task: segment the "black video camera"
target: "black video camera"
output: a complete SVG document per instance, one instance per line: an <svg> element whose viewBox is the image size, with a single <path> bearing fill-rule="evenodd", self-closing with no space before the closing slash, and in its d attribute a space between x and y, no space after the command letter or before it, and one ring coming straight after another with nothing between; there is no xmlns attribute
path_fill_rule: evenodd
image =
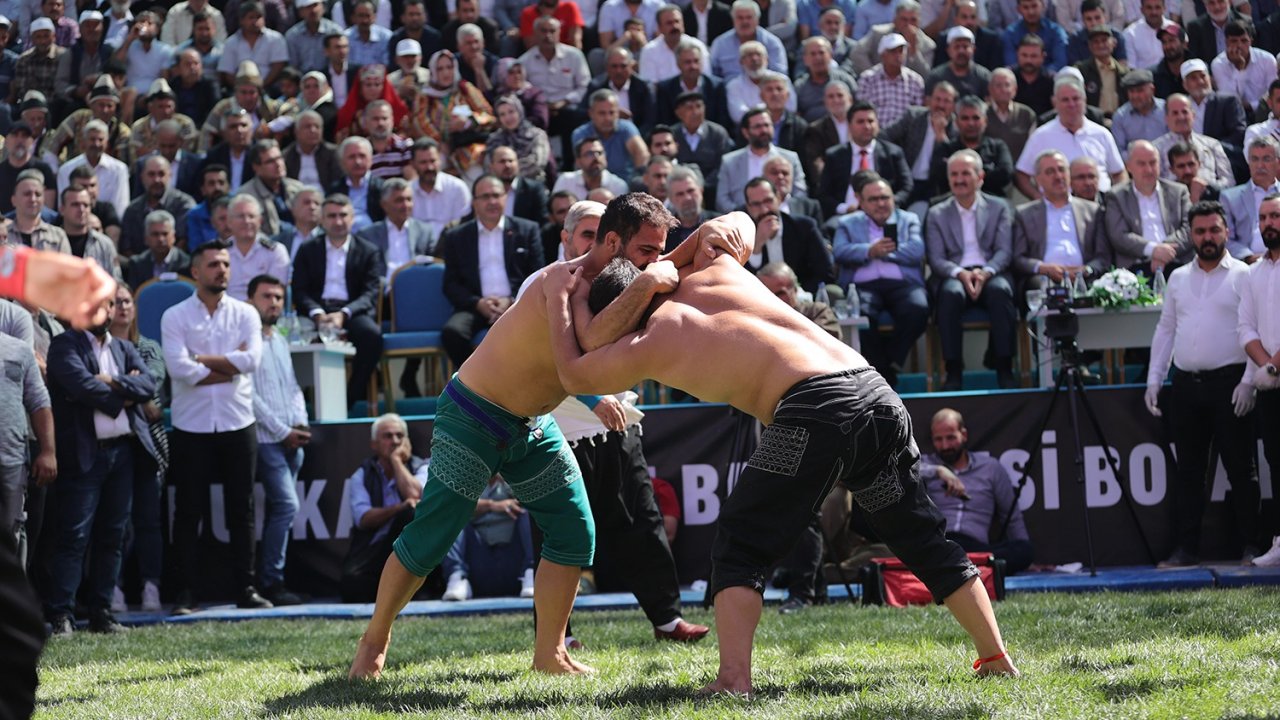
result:
<svg viewBox="0 0 1280 720"><path fill-rule="evenodd" d="M1052 312L1058 312L1069 311L1073 306L1073 300L1070 287L1065 285L1054 285L1052 284L1045 288L1045 307Z"/></svg>

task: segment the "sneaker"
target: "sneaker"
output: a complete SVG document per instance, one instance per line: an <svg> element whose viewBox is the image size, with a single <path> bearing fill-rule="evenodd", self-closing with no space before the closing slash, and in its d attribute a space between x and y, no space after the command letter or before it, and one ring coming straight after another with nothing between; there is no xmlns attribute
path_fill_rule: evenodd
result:
<svg viewBox="0 0 1280 720"><path fill-rule="evenodd" d="M654 627L655 639L689 643L696 642L704 638L709 632L709 627L689 623L681 619L671 631L664 631Z"/></svg>
<svg viewBox="0 0 1280 720"><path fill-rule="evenodd" d="M110 606L111 613L124 613L128 611L125 595L121 587L117 586L113 588Z"/></svg>
<svg viewBox="0 0 1280 720"><path fill-rule="evenodd" d="M1197 556L1180 548L1176 550L1166 559L1157 564L1157 568L1163 569L1176 568L1195 566L1199 564L1199 560Z"/></svg>
<svg viewBox="0 0 1280 720"><path fill-rule="evenodd" d="M596 586L593 571L587 570L583 570L580 577L578 595L591 595L596 593Z"/></svg>
<svg viewBox="0 0 1280 720"><path fill-rule="evenodd" d="M806 609L812 605L811 601L798 597L791 597L778 608L781 615L790 615L798 613Z"/></svg>
<svg viewBox="0 0 1280 720"><path fill-rule="evenodd" d="M521 580L522 584L519 597L524 598L534 598L534 569L527 569L524 573Z"/></svg>
<svg viewBox="0 0 1280 720"><path fill-rule="evenodd" d="M150 581L144 583L141 608L144 612L159 612L161 608L160 592L157 584Z"/></svg>
<svg viewBox="0 0 1280 720"><path fill-rule="evenodd" d="M71 616L65 615L60 615L52 619L51 625L50 636L68 636L74 633L74 622Z"/></svg>
<svg viewBox="0 0 1280 720"><path fill-rule="evenodd" d="M91 611L88 626L89 632L104 634L114 634L124 632L127 628L121 624L115 619L110 610L101 609L99 610Z"/></svg>
<svg viewBox="0 0 1280 720"><path fill-rule="evenodd" d="M236 603L237 607L241 609L268 609L273 607L273 603L261 596L253 586L247 586L242 591Z"/></svg>
<svg viewBox="0 0 1280 720"><path fill-rule="evenodd" d="M567 650L584 650L586 646L572 635L566 636L564 645Z"/></svg>
<svg viewBox="0 0 1280 720"><path fill-rule="evenodd" d="M470 599L472 596L472 590L469 581L461 571L455 571L449 578L446 589L441 599L445 601L461 601Z"/></svg>
<svg viewBox="0 0 1280 720"><path fill-rule="evenodd" d="M280 584L263 588L261 595L266 599L274 606L289 606L302 604L304 600L301 596L287 589L286 585Z"/></svg>
<svg viewBox="0 0 1280 720"><path fill-rule="evenodd" d="M1280 567L1280 536L1275 536L1272 547L1265 553L1253 559L1252 564L1258 567Z"/></svg>
<svg viewBox="0 0 1280 720"><path fill-rule="evenodd" d="M1240 564L1243 566L1251 566L1254 560L1260 553L1257 547L1251 544L1247 544L1243 547Z"/></svg>
<svg viewBox="0 0 1280 720"><path fill-rule="evenodd" d="M184 616L192 614L197 607L190 590L182 590L179 593L171 610L171 616Z"/></svg>

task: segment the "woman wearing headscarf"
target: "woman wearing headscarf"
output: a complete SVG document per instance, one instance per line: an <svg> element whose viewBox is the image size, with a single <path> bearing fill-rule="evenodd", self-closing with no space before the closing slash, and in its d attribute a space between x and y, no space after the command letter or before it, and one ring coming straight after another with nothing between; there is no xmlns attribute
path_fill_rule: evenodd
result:
<svg viewBox="0 0 1280 720"><path fill-rule="evenodd" d="M549 110L542 90L528 82L524 68L518 58L502 58L495 69L493 97L511 94L519 98L523 106L523 115L536 127L546 130L549 122Z"/></svg>
<svg viewBox="0 0 1280 720"><path fill-rule="evenodd" d="M345 103L338 112L336 140L339 142L352 135L366 136L367 132L362 126L361 118L365 106L372 101L380 99L387 101L391 105L393 113L393 127L400 127L409 112L407 107L388 80L385 66L378 64L362 66L358 73L358 91L349 92Z"/></svg>
<svg viewBox="0 0 1280 720"><path fill-rule="evenodd" d="M431 137L449 150L449 172L465 178L473 168L479 168L487 137L496 125L491 106L480 91L468 81L458 78L456 55L446 49L433 54L428 64L431 80L418 97L407 123L407 134L414 138Z"/></svg>
<svg viewBox="0 0 1280 720"><path fill-rule="evenodd" d="M521 177L546 183L546 171L551 152L548 136L544 130L536 127L524 117L523 105L518 97L508 94L500 97L493 103L498 122L498 128L488 138L487 147L491 149L500 146L506 146L515 150L519 163Z"/></svg>

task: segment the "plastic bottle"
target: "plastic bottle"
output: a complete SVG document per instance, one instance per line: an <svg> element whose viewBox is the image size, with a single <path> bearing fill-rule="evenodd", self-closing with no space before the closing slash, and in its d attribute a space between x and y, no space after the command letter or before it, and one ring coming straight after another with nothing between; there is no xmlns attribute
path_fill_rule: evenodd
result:
<svg viewBox="0 0 1280 720"><path fill-rule="evenodd" d="M825 283L820 283L814 297L815 302L830 306L830 302Z"/></svg>

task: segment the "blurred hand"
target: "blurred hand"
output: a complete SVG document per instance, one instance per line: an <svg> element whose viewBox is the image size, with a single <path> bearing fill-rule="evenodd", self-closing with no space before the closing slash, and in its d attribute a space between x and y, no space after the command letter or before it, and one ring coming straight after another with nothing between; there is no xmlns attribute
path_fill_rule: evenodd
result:
<svg viewBox="0 0 1280 720"><path fill-rule="evenodd" d="M34 461L32 471L38 486L43 487L48 485L54 482L57 476L57 463L55 454L51 451L43 451L37 455Z"/></svg>
<svg viewBox="0 0 1280 720"><path fill-rule="evenodd" d="M612 395L604 395L593 409L593 413L599 418L606 428L612 431L622 431L625 427L625 419L624 404Z"/></svg>
<svg viewBox="0 0 1280 720"><path fill-rule="evenodd" d="M950 496L967 499L966 487L956 474L949 468L942 466L938 466L937 471L938 477L943 481L945 493Z"/></svg>
<svg viewBox="0 0 1280 720"><path fill-rule="evenodd" d="M1162 412L1158 406L1159 395L1160 387L1156 385L1148 385L1144 394L1144 402L1150 414L1156 417L1162 417Z"/></svg>
<svg viewBox="0 0 1280 720"><path fill-rule="evenodd" d="M1258 392L1273 390L1280 386L1280 375L1273 374L1276 368L1270 364L1259 368L1255 373L1253 385Z"/></svg>
<svg viewBox="0 0 1280 720"><path fill-rule="evenodd" d="M1243 417L1253 410L1256 401L1255 388L1249 383L1241 382L1234 389L1232 395L1232 403L1236 417Z"/></svg>
<svg viewBox="0 0 1280 720"><path fill-rule="evenodd" d="M666 293L673 292L678 286L680 281L678 271L673 263L663 260L650 263L643 272L652 282L656 293Z"/></svg>

